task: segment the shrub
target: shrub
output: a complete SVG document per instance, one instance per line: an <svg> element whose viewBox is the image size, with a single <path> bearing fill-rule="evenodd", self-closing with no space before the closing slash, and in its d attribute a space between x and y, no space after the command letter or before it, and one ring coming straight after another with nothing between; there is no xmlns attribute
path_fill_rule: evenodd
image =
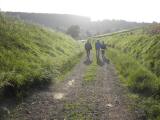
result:
<svg viewBox="0 0 160 120"><path fill-rule="evenodd" d="M150 95L154 93L154 92L158 90L158 86L157 81L158 83L156 76L153 75L153 74L146 70L137 66L138 68L138 69L131 73L129 77L128 77L130 82L129 85L129 86L132 90L136 92L141 93L148 95Z"/></svg>

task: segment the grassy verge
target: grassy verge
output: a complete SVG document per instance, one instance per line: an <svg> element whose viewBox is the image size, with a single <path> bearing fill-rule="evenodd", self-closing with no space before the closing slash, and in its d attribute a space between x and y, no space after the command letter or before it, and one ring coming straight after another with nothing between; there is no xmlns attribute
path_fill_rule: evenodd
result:
<svg viewBox="0 0 160 120"><path fill-rule="evenodd" d="M12 94L17 96L21 96L25 92L32 86L36 86L40 84L50 83L51 81L55 81L55 78L62 76L71 69L81 56L81 48L79 43L74 40L70 37L66 35L41 26L30 24L23 22L23 21L0 14L0 96Z"/></svg>
<svg viewBox="0 0 160 120"><path fill-rule="evenodd" d="M80 102L78 103L79 102L75 103L65 104L65 108L64 106L65 110L65 114L66 113L65 119L74 120L87 120L85 119L89 120L92 120L93 119L91 114L87 114L90 113L94 112L91 110L91 106L88 104L84 104Z"/></svg>
<svg viewBox="0 0 160 120"><path fill-rule="evenodd" d="M147 119L152 120L158 120L160 117L160 106L159 101L160 103L159 96L159 91L160 81L158 77L141 64L134 59L131 55L124 53L116 49L111 49L113 48L109 49L108 48L107 54L108 58L112 61L116 68L119 73L121 79L125 86L127 86L131 92L132 96L131 98L135 100L137 104L133 107L136 107L143 110L145 113L147 117ZM132 97L135 96L137 97Z"/></svg>
<svg viewBox="0 0 160 120"><path fill-rule="evenodd" d="M86 83L88 83L94 81L96 77L97 69L98 66L96 62L96 58L94 58L92 64L88 67L84 76L83 82Z"/></svg>
<svg viewBox="0 0 160 120"><path fill-rule="evenodd" d="M72 69L75 65L76 64L79 62L80 62L82 55L83 57L84 52L83 51L81 52L70 59L69 60L65 65L63 68L67 68L62 70L64 71L61 71L61 75L60 73L56 78L56 81L57 83L63 81L68 74L69 76L69 72L70 73Z"/></svg>

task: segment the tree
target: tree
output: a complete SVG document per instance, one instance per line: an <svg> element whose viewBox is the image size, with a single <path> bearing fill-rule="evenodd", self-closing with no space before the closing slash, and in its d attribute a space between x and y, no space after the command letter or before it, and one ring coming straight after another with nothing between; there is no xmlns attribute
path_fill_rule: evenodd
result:
<svg viewBox="0 0 160 120"><path fill-rule="evenodd" d="M80 27L77 25L74 25L70 26L67 30L67 34L71 35L73 38L78 39L79 37L80 31Z"/></svg>

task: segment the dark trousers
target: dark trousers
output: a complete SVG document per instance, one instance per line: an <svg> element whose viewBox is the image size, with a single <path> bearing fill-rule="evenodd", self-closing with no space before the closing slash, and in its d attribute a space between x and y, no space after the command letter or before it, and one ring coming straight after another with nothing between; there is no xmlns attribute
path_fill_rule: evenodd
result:
<svg viewBox="0 0 160 120"><path fill-rule="evenodd" d="M98 61L100 57L100 49L96 49L96 57Z"/></svg>
<svg viewBox="0 0 160 120"><path fill-rule="evenodd" d="M87 58L88 59L90 60L90 50L86 50Z"/></svg>

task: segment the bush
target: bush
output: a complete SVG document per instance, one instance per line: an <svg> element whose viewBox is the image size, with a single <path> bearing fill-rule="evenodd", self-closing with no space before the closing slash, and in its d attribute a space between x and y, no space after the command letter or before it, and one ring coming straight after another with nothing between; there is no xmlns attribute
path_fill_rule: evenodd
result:
<svg viewBox="0 0 160 120"><path fill-rule="evenodd" d="M160 116L160 101L159 100L155 100L152 98L144 98L146 99L141 99L139 103L138 104L139 108L144 110L144 111L146 115L148 120L159 120Z"/></svg>
<svg viewBox="0 0 160 120"><path fill-rule="evenodd" d="M129 78L128 76L130 82L128 86L134 91L140 93L146 94L147 95L151 95L156 91L158 90L158 86L157 81L158 83L156 76L155 76L151 73L148 71L144 69L140 68L137 66L138 67L137 70L136 70L130 74Z"/></svg>

